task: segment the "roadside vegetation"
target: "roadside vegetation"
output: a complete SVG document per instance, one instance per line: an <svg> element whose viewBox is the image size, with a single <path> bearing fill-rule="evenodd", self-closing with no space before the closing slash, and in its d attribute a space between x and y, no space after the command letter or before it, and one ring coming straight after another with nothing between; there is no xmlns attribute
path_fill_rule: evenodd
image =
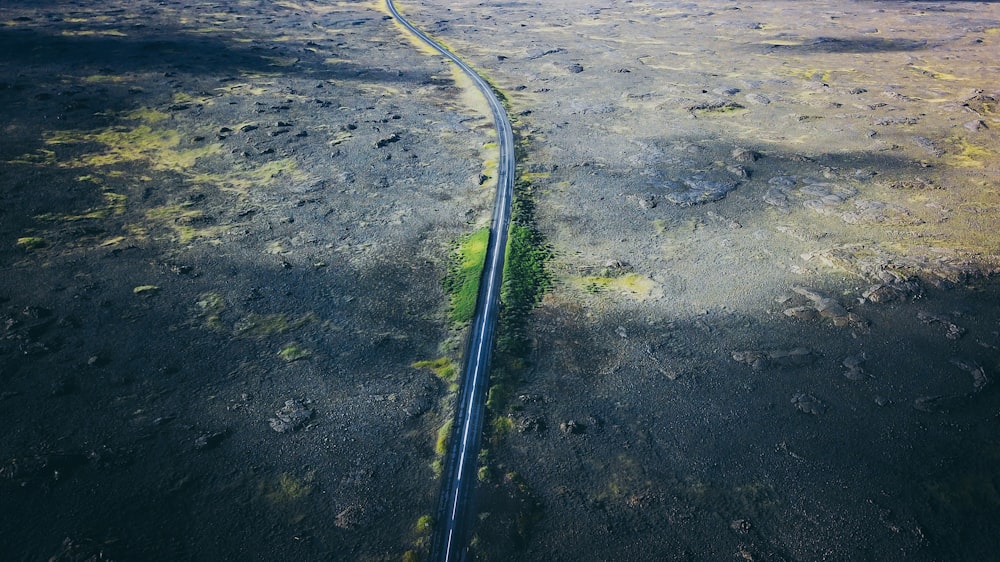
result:
<svg viewBox="0 0 1000 562"><path fill-rule="evenodd" d="M452 259L447 273L443 280L443 286L451 298L451 308L449 314L449 318L454 325L461 325L470 321L474 315L490 232L489 227L484 227L460 239L456 244L452 254Z"/></svg>

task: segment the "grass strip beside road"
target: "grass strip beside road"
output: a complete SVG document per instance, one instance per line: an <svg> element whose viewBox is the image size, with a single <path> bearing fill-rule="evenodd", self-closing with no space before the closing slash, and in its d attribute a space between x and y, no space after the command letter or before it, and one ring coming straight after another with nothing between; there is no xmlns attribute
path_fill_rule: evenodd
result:
<svg viewBox="0 0 1000 562"><path fill-rule="evenodd" d="M445 289L451 297L451 308L448 316L452 322L459 325L471 321L474 314L479 290L479 285L482 275L490 232L489 228L484 227L460 239L457 243L448 272L442 282Z"/></svg>

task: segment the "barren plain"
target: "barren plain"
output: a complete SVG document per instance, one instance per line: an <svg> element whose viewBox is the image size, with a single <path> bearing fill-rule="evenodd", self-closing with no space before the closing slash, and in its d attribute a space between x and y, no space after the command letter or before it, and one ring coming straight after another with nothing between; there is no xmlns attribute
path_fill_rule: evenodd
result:
<svg viewBox="0 0 1000 562"><path fill-rule="evenodd" d="M999 6L991 1L671 2L640 1L482 2L430 0L399 5L411 20L480 69L506 98L519 140L520 178L547 256L548 291L521 328L527 349L503 361L480 473L479 523L471 548L478 560L980 560L992 558L1000 522L1000 413L995 379L1000 369L1000 219ZM449 370L460 357L463 330L452 321L442 282L463 239L488 224L495 151L491 122L473 91L439 58L417 48L376 2L27 2L0 2L0 422L0 552L5 560L412 560L424 558L436 503L440 432L451 414Z"/></svg>

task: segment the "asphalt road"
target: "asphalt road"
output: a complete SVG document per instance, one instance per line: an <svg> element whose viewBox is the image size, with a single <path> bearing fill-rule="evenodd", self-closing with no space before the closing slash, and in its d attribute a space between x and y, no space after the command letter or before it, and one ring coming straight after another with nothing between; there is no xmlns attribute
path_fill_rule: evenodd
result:
<svg viewBox="0 0 1000 562"><path fill-rule="evenodd" d="M476 308L464 356L455 422L444 467L439 513L435 519L431 551L431 560L446 562L463 560L467 551L473 513L471 505L477 480L477 459L480 449L492 351L499 310L499 298L511 211L515 163L512 127L502 104L486 81L454 54L417 29L399 13L391 0L385 0L392 15L413 34L459 66L475 83L489 103L497 130L500 155L496 193L490 235Z"/></svg>

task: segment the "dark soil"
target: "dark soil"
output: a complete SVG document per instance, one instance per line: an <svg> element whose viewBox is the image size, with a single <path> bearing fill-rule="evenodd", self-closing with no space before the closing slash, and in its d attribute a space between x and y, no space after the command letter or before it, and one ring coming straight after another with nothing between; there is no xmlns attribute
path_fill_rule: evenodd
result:
<svg viewBox="0 0 1000 562"><path fill-rule="evenodd" d="M416 524L436 503L434 436L450 412L445 384L413 362L457 354L446 320L446 298L440 286L450 242L475 228L492 196L478 184L484 118L456 104L449 67L414 51L381 12L367 5L328 6L262 3L101 2L99 7L63 3L5 2L0 10L0 106L4 137L0 145L0 403L0 557L4 560L397 560L425 539Z"/></svg>

